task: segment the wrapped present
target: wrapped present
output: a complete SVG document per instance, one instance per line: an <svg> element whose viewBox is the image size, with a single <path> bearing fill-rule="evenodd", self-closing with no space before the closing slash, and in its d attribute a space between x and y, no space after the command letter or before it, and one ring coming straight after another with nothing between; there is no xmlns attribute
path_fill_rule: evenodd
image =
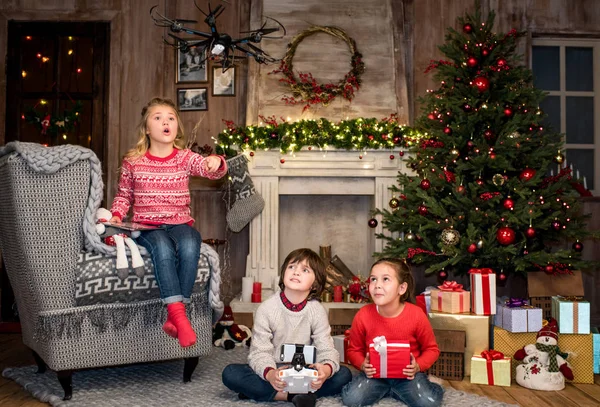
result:
<svg viewBox="0 0 600 407"><path fill-rule="evenodd" d="M530 304L543 309L543 318L548 319L552 316L551 311L551 297L556 295L569 296L584 296L583 280L581 271L576 270L569 274L565 274L549 275L544 272L531 272L527 273L527 279L528 295L530 300Z"/></svg>
<svg viewBox="0 0 600 407"><path fill-rule="evenodd" d="M474 354L479 354L490 347L489 340L490 335L491 317L471 314L454 314L430 312L428 316L433 329L436 330L458 330L466 332L466 346L464 356L464 364L465 376L470 376L470 357Z"/></svg>
<svg viewBox="0 0 600 407"><path fill-rule="evenodd" d="M594 360L593 365L593 370L594 374L600 374L600 333L598 328L594 327L591 331L593 338L593 356Z"/></svg>
<svg viewBox="0 0 600 407"><path fill-rule="evenodd" d="M348 364L350 363L347 356L347 352L350 340L350 330L346 330L345 335L336 335L332 336L334 343L335 348L338 352L340 357L340 362Z"/></svg>
<svg viewBox="0 0 600 407"><path fill-rule="evenodd" d="M584 300L582 296L552 296L551 312L552 317L558 321L559 333L590 334L590 303Z"/></svg>
<svg viewBox="0 0 600 407"><path fill-rule="evenodd" d="M369 345L369 351L370 361L376 371L374 378L406 378L403 371L410 362L410 343L407 341L396 341L388 343L384 335L374 338L373 343Z"/></svg>
<svg viewBox="0 0 600 407"><path fill-rule="evenodd" d="M511 332L538 332L542 327L542 309L527 305L526 300L518 298L511 298L503 304L498 306L495 322L495 326L499 326Z"/></svg>
<svg viewBox="0 0 600 407"><path fill-rule="evenodd" d="M511 357L507 357L502 353L495 350L487 350L478 355L473 355L471 359L471 383L476 384L482 384L502 386L511 386Z"/></svg>
<svg viewBox="0 0 600 407"><path fill-rule="evenodd" d="M559 345L562 352L570 353L566 361L570 363L573 372L574 378L573 382L594 384L593 361L593 339L592 334L585 335L577 334L561 334L559 338ZM536 343L536 338L537 334L535 332L521 333L512 333L499 327L495 326L493 336L493 348L511 357L520 349L527 345ZM521 363L513 359L511 376L513 380L516 376L516 366Z"/></svg>
<svg viewBox="0 0 600 407"><path fill-rule="evenodd" d="M470 311L470 292L464 290L462 285L454 281L446 281L436 289L432 289L430 294L431 298L431 311L435 311L451 313L462 313Z"/></svg>
<svg viewBox="0 0 600 407"><path fill-rule="evenodd" d="M473 268L469 270L471 286L471 308L472 312L478 315L492 315L496 314L496 276L491 268Z"/></svg>

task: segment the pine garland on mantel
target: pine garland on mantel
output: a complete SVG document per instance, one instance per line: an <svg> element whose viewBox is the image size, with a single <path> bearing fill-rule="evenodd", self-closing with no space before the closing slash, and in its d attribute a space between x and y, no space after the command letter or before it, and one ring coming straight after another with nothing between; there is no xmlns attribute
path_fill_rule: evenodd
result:
<svg viewBox="0 0 600 407"><path fill-rule="evenodd" d="M287 121L281 118L280 122L273 116L267 117L259 116L262 121L261 125L237 126L231 121L223 120L228 128L220 133L215 140L216 152L230 157L236 155L240 151L270 150L275 149L279 150L281 154L292 153L305 148L309 150L314 148L323 150L332 149L358 150L379 149L400 149L405 148L420 140L424 136L415 129L409 126L399 125L396 113L391 116L380 120L373 118L359 118L340 121L336 123L323 118L316 120L302 120L294 122Z"/></svg>

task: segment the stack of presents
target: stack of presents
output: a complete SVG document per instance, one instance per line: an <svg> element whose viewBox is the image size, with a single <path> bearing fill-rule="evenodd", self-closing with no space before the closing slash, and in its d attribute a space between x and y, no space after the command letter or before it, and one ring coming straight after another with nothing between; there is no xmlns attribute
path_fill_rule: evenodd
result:
<svg viewBox="0 0 600 407"><path fill-rule="evenodd" d="M528 273L528 299L512 298L497 298L496 293L496 276L491 269L470 269L470 292L454 281L446 281L443 285L431 288L417 297L417 304L427 313L435 334L441 353L437 362L430 368L429 373L446 380L461 380L469 375L471 383L501 386L510 386L513 381L527 388L541 390L561 390L567 382L594 384L594 373L600 373L600 334L597 329L590 329L590 303L584 299L583 284L581 272L577 271L570 275L551 276L544 273ZM383 337L383 343L371 344L372 352L383 346L387 357L387 372L395 370L394 365L404 366L409 351L403 343L386 344ZM333 337L343 359L349 340L347 334ZM378 358L376 353L371 359Z"/></svg>

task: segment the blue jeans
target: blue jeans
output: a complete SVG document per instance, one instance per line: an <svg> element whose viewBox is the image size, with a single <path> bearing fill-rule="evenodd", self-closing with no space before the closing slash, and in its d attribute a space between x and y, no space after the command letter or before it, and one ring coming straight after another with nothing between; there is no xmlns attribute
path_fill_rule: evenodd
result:
<svg viewBox="0 0 600 407"><path fill-rule="evenodd" d="M150 254L154 265L154 269L162 300L166 304L178 302L189 302L197 274L200 251L200 247L202 242L200 232L185 223L180 225L164 225L157 229L146 231L142 231L136 242L147 249Z"/></svg>
<svg viewBox="0 0 600 407"><path fill-rule="evenodd" d="M430 382L425 374L421 372L417 373L413 380L403 379L368 379L362 371L342 390L342 400L344 405L350 407L356 407L372 405L385 397L391 397L404 403L409 407L436 407L442 404L444 390L440 385Z"/></svg>
<svg viewBox="0 0 600 407"><path fill-rule="evenodd" d="M264 380L252 370L248 364L230 364L222 371L222 379L225 386L234 391L245 395L249 398L256 401L267 402L274 401L277 392L268 381ZM339 371L331 377L325 381L320 389L316 391L317 397L324 397L339 394L342 389L352 378L350 370L344 366L340 366Z"/></svg>

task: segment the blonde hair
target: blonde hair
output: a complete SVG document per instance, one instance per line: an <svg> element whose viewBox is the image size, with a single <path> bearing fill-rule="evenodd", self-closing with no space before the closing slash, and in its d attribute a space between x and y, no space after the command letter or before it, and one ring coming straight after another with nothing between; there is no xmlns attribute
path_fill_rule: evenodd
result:
<svg viewBox="0 0 600 407"><path fill-rule="evenodd" d="M404 260L393 258L381 258L372 265L371 270L377 265L381 264L385 264L393 268L396 273L396 277L398 278L399 284L406 282L407 284L407 289L404 294L400 296L400 302L402 303L407 301L414 304L415 300L414 292L415 286L414 278L410 268Z"/></svg>
<svg viewBox="0 0 600 407"><path fill-rule="evenodd" d="M176 137L174 141L174 147L181 149L186 148L186 143L184 130L177 107L171 99L155 97L148 102L143 108L141 112L141 119L136 128L136 135L138 136L138 140L136 146L127 152L125 156L126 159L136 159L146 154L150 146L150 139L147 133L147 128L146 124L152 107L159 106L166 106L172 108L177 119L178 129Z"/></svg>
<svg viewBox="0 0 600 407"><path fill-rule="evenodd" d="M320 299L322 293L324 289L326 281L326 277L325 264L319 255L312 250L307 248L300 248L302 249L297 249L288 254L281 267L280 272L279 286L282 292L285 288L284 281L284 275L288 265L291 263L307 260L308 264L315 274L315 280L307 299L307 300Z"/></svg>

